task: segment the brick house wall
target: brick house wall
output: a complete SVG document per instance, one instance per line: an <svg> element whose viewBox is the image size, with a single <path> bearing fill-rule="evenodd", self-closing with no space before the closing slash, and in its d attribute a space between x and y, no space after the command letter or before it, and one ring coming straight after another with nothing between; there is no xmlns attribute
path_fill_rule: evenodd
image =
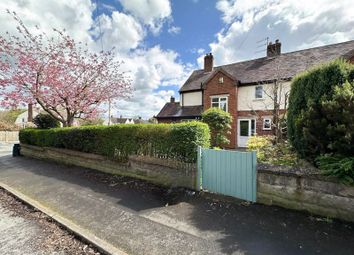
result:
<svg viewBox="0 0 354 255"><path fill-rule="evenodd" d="M172 118L168 118L162 119L161 117L158 121L158 123L163 123L167 124L172 123L178 123L186 121L197 121L201 119L199 118L191 118L188 117L184 118L176 118L170 119Z"/></svg>
<svg viewBox="0 0 354 255"><path fill-rule="evenodd" d="M256 134L259 135L273 135L273 130L264 130L263 127L263 119L267 117L273 118L272 117L272 110L268 110L264 111L256 110L258 111L238 111L238 116L239 118L243 117L253 119L257 120L256 121ZM281 115L282 114L285 113L285 110L280 110Z"/></svg>
<svg viewBox="0 0 354 255"><path fill-rule="evenodd" d="M234 80L220 72L219 72L204 86L203 100L204 110L210 109L211 105L211 96L224 95L228 95L228 112L232 115L233 119L231 126L231 133L229 137L230 141L230 144L224 147L231 148L235 148L237 145L236 139L237 121L237 87ZM223 76L223 83L219 83L219 78Z"/></svg>
<svg viewBox="0 0 354 255"><path fill-rule="evenodd" d="M354 64L354 54L349 60L350 63Z"/></svg>
<svg viewBox="0 0 354 255"><path fill-rule="evenodd" d="M160 119L159 118L158 123L167 123L168 124L169 123L180 122L180 120L174 120L167 118L165 119Z"/></svg>

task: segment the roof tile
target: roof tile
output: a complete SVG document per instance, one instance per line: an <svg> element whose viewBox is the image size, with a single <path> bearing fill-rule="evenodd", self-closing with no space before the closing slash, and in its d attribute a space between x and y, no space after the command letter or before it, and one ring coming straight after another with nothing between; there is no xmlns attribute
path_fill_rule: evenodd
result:
<svg viewBox="0 0 354 255"><path fill-rule="evenodd" d="M293 77L297 74L315 65L333 60L340 57L348 59L354 55L354 40L346 42L302 50L282 54L276 57L266 57L215 67L212 72L204 72L204 70L195 70L180 89L180 92L182 92L201 89L203 84L207 79L221 68L234 77L242 84L256 83L273 80L277 77L284 79L288 79Z"/></svg>

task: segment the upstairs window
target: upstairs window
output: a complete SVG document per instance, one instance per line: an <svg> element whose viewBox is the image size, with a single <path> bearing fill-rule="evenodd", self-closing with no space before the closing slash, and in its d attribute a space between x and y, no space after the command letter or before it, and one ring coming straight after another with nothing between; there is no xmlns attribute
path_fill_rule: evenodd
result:
<svg viewBox="0 0 354 255"><path fill-rule="evenodd" d="M255 99L263 99L263 92L264 94L263 90L263 86L259 85L260 86L256 86L255 89Z"/></svg>
<svg viewBox="0 0 354 255"><path fill-rule="evenodd" d="M228 98L224 96L225 97L212 97L211 101L211 105L212 107L216 107L221 109L225 111L226 113L228 110Z"/></svg>
<svg viewBox="0 0 354 255"><path fill-rule="evenodd" d="M221 75L221 78L220 76L218 80L219 84L220 84L224 83L224 79Z"/></svg>

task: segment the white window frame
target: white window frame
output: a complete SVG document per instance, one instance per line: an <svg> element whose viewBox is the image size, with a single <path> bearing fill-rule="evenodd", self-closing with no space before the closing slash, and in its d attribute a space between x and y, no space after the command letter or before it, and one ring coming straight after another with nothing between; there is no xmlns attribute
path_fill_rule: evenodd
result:
<svg viewBox="0 0 354 255"><path fill-rule="evenodd" d="M264 99L264 92L263 85L257 85L256 87L255 85L254 96L257 101L258 100ZM261 88L262 93L261 97L257 97L257 88Z"/></svg>
<svg viewBox="0 0 354 255"><path fill-rule="evenodd" d="M272 130L272 118L268 117L264 117L263 119L263 123L262 126L263 130ZM269 121L270 127L265 127L266 121Z"/></svg>
<svg viewBox="0 0 354 255"><path fill-rule="evenodd" d="M224 110L224 109L220 107L220 99L225 99L226 109L225 111L228 112L228 95L220 95L216 96L212 96L210 97L211 99L211 107L216 107L221 109ZM213 102L213 100L214 99L218 99L218 102ZM215 104L216 103L219 105L217 106L213 106L213 103Z"/></svg>

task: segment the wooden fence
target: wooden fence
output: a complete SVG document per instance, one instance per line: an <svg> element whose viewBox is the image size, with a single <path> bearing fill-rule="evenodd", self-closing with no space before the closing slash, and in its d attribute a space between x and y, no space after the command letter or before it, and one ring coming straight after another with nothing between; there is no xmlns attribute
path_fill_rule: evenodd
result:
<svg viewBox="0 0 354 255"><path fill-rule="evenodd" d="M19 139L19 131L0 131L0 142L17 142Z"/></svg>

